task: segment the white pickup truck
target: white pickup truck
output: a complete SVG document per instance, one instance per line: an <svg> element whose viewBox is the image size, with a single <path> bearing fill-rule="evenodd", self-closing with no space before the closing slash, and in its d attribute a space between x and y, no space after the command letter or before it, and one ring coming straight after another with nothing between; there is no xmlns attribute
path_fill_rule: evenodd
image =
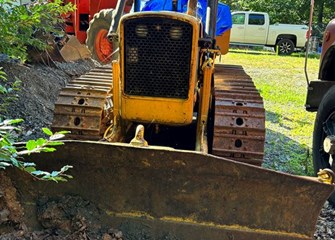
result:
<svg viewBox="0 0 335 240"><path fill-rule="evenodd" d="M308 28L306 25L278 24L270 25L270 21L268 13L260 12L239 11L232 13L233 26L231 32L230 40L230 44L247 45L263 45L278 48L278 53L284 55L288 55L292 53L296 48L301 48L305 47L306 39Z"/></svg>

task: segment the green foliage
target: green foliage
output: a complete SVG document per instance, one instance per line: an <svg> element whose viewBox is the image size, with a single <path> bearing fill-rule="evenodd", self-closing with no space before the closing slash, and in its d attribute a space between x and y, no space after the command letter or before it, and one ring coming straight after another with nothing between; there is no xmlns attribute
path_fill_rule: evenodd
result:
<svg viewBox="0 0 335 240"><path fill-rule="evenodd" d="M13 131L19 130L14 126L22 121L22 119L17 119L13 120L6 120L0 123L0 169L4 169L7 167L13 166L18 168L28 173L35 178L42 180L51 180L56 182L63 181L68 181L66 180L73 177L64 173L73 166L66 166L62 167L59 171L53 171L50 173L45 171L37 170L35 163L29 162L25 162L23 158L24 155L29 155L33 153L48 152L52 152L57 150L53 147L64 144L62 143L64 142L56 141L65 136L63 135L67 133L67 131L52 133L48 128L43 128L44 133L48 135L48 139L40 138L36 140L29 140L23 148L15 144L15 141L12 136Z"/></svg>
<svg viewBox="0 0 335 240"><path fill-rule="evenodd" d="M59 30L58 26L60 26L63 22L61 15L74 9L72 5L70 4L63 6L63 1L59 0L53 0L55 1L44 3L47 1L39 0L33 4L26 6L17 6L13 4L14 0L0 0L0 19L1 17L0 26L0 52L20 59L23 61L27 59L27 46L30 46L39 50L45 50L48 48L47 39L50 33L57 33Z"/></svg>
<svg viewBox="0 0 335 240"><path fill-rule="evenodd" d="M10 103L16 100L17 100L17 94L16 94L19 89L21 82L18 78L12 83L7 82L6 73L1 70L2 69L0 66L0 96L1 94L0 101L0 120L4 118L6 113L7 113L7 109Z"/></svg>
<svg viewBox="0 0 335 240"><path fill-rule="evenodd" d="M43 180L50 180L58 182L61 181L67 181L71 176L64 173L73 166L64 166L58 171L52 171L51 173L44 171L37 170L35 163L29 162L25 162L23 158L24 155L29 155L33 153L48 152L56 151L55 146L64 144L58 140L62 138L68 131L64 131L53 133L49 128L42 128L43 132L48 136L48 139L40 138L36 140L29 140L24 147L21 147L16 144L14 136L14 132L19 130L15 125L23 121L22 119L7 120L1 121L4 116L0 114L0 169L4 169L8 167L16 167L28 173L35 178ZM1 112L6 112L8 104L16 99L16 95L12 96L12 92L16 90L16 84L12 84L11 87L0 85L0 94L2 98L0 98L0 108ZM0 82L7 82L6 74L0 69Z"/></svg>

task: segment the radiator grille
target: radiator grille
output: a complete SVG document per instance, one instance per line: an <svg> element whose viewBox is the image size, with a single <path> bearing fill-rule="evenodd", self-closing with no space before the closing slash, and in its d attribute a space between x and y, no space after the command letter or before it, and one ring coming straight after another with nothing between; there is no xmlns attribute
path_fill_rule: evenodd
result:
<svg viewBox="0 0 335 240"><path fill-rule="evenodd" d="M124 31L125 81L124 92L128 95L187 99L188 95L190 76L190 70L192 43L192 25L188 23L172 19L165 19L157 17L147 17L140 19L129 19L124 22Z"/></svg>

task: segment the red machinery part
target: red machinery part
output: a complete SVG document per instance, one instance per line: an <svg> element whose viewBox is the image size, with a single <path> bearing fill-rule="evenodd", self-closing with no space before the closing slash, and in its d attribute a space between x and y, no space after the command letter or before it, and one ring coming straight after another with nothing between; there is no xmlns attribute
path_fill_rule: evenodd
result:
<svg viewBox="0 0 335 240"><path fill-rule="evenodd" d="M66 19L66 26L65 31L69 34L74 34L83 45L86 40L87 34L86 36L86 31L88 28L89 23L92 19L95 14L104 9L115 8L118 0L110 0L112 1L104 0L95 1L85 0L64 0L64 4L71 3L77 7L75 11L64 16ZM131 0L126 3L125 13L128 13L131 9L133 1Z"/></svg>

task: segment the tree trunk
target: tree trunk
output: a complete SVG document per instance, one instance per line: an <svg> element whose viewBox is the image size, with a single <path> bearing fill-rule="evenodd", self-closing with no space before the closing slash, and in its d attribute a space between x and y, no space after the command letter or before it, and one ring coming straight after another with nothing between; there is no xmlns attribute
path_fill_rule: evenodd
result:
<svg viewBox="0 0 335 240"><path fill-rule="evenodd" d="M323 22L324 8L324 0L319 0L318 3L318 9L317 22L318 26L322 26Z"/></svg>

